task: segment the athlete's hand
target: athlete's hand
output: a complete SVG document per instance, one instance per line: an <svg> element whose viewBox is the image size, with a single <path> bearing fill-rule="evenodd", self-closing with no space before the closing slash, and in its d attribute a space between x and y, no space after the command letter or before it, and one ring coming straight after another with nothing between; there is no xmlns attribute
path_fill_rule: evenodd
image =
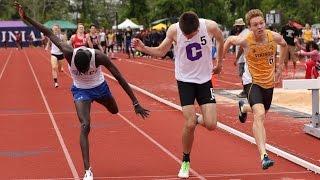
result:
<svg viewBox="0 0 320 180"><path fill-rule="evenodd" d="M14 5L16 8L16 9L18 12L21 18L24 19L26 16L24 11L21 5L21 4L16 1L15 0Z"/></svg>
<svg viewBox="0 0 320 180"><path fill-rule="evenodd" d="M132 47L139 51L143 51L143 50L145 46L141 40L137 38L133 38L131 44Z"/></svg>
<svg viewBox="0 0 320 180"><path fill-rule="evenodd" d="M281 82L282 78L282 70L278 69L275 74L275 84L279 84Z"/></svg>
<svg viewBox="0 0 320 180"><path fill-rule="evenodd" d="M143 119L149 116L149 112L151 112L149 110L145 109L138 103L136 104L134 104L134 109L136 114L140 114Z"/></svg>
<svg viewBox="0 0 320 180"><path fill-rule="evenodd" d="M213 71L213 75L216 74L220 74L220 73L222 70L222 65L218 64L215 66L214 67L212 73Z"/></svg>

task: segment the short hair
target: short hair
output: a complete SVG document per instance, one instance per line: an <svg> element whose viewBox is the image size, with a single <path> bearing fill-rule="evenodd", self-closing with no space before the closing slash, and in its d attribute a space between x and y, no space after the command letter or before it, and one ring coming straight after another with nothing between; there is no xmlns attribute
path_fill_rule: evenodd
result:
<svg viewBox="0 0 320 180"><path fill-rule="evenodd" d="M180 16L179 20L179 24L180 28L185 35L186 35L190 34L194 32L198 29L199 25L199 19L196 13L191 11L187 11L189 12L185 12Z"/></svg>
<svg viewBox="0 0 320 180"><path fill-rule="evenodd" d="M77 51L75 56L74 58L74 62L77 69L79 71L83 73L84 73L86 69L87 70L90 64L90 61L91 57L86 53L84 52L86 51L81 49Z"/></svg>
<svg viewBox="0 0 320 180"><path fill-rule="evenodd" d="M95 27L96 29L96 25L95 24L91 24L90 27L91 29L91 27Z"/></svg>
<svg viewBox="0 0 320 180"><path fill-rule="evenodd" d="M58 24L54 24L53 23L52 28L55 26L59 28L60 30L60 25Z"/></svg>
<svg viewBox="0 0 320 180"><path fill-rule="evenodd" d="M80 25L84 26L84 24L82 23L78 23L77 25L77 29Z"/></svg>
<svg viewBox="0 0 320 180"><path fill-rule="evenodd" d="M257 9L253 9L249 11L248 11L245 16L246 20L246 25L247 23L250 27L250 21L252 18L259 17L259 16L263 18L264 18L264 16L261 10Z"/></svg>

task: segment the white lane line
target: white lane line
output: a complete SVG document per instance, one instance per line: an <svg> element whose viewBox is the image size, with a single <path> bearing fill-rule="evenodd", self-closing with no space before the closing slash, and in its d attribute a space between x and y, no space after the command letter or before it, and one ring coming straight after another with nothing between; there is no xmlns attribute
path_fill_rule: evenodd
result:
<svg viewBox="0 0 320 180"><path fill-rule="evenodd" d="M181 160L178 158L176 156L163 146L150 136L141 129L138 127L125 117L119 113L118 114L119 116L131 126L135 129L146 138L154 144L164 152L178 163L181 165ZM190 167L190 172L196 176L200 179L206 179L194 170L191 168Z"/></svg>
<svg viewBox="0 0 320 180"><path fill-rule="evenodd" d="M244 176L264 176L269 175L267 176L276 175L285 175L304 174L309 174L312 172L308 171L295 171L291 172L278 172L258 173L248 173L232 174L234 173L226 174L212 174L214 173L208 174L203 175L208 178L211 177L219 178L217 177L219 177L224 179L228 177L232 177L237 176L235 177ZM101 177L103 176L98 177L94 177L94 179L150 179L157 180L164 179L168 180L168 179L172 180L175 179L179 179L181 178L177 178L176 175L163 175L155 176L157 175L151 176L153 175L147 176L136 176L132 175L134 176L107 176ZM75 178L66 177L62 178L55 177L55 178L41 178L36 179L34 178L30 179L26 178L17 178L14 180L54 180L52 179L59 180L71 180ZM190 176L189 179L196 179L198 178L194 176Z"/></svg>
<svg viewBox="0 0 320 180"><path fill-rule="evenodd" d="M49 116L53 126L58 138L60 144L63 151L68 164L73 176L75 179L79 179L79 176L74 164L72 160L62 136L58 126L54 118L53 114L47 101L46 97L43 92L42 88L35 73L34 69L31 64L30 61L30 60L25 51L23 51L33 75L40 93L43 100Z"/></svg>
<svg viewBox="0 0 320 180"><path fill-rule="evenodd" d="M0 79L1 79L5 70L10 58L11 58L12 52L12 50L10 50L9 56L7 58L3 68L0 74Z"/></svg>
<svg viewBox="0 0 320 180"><path fill-rule="evenodd" d="M269 144L266 144L266 149L271 152L288 160L303 167L316 173L320 174L320 167L315 164L314 164L296 156ZM162 98L143 89L129 83L131 87L131 88L156 100L162 103L179 110L182 110L181 106L180 106ZM217 126L218 127L226 131L251 143L256 144L254 139L253 137L246 134L226 125L219 122L218 121ZM115 81L117 80L114 77L104 73L105 76Z"/></svg>

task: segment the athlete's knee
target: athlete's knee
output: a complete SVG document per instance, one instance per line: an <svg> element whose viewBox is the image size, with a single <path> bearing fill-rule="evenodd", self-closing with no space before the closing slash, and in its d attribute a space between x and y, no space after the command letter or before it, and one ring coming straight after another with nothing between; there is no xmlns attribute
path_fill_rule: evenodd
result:
<svg viewBox="0 0 320 180"><path fill-rule="evenodd" d="M119 111L118 107L115 107L113 108L109 111L113 114L117 114Z"/></svg>
<svg viewBox="0 0 320 180"><path fill-rule="evenodd" d="M58 69L58 66L52 66L52 70L55 71L59 70Z"/></svg>
<svg viewBox="0 0 320 180"><path fill-rule="evenodd" d="M217 125L217 121L212 121L208 123L206 123L206 129L210 131L212 131L216 129Z"/></svg>
<svg viewBox="0 0 320 180"><path fill-rule="evenodd" d="M265 112L263 111L259 111L255 113L254 116L254 121L257 123L263 123L263 122L265 118Z"/></svg>
<svg viewBox="0 0 320 180"><path fill-rule="evenodd" d="M195 121L189 120L188 119L185 123L185 125L184 125L187 130L192 131L195 129L196 125L197 125Z"/></svg>
<svg viewBox="0 0 320 180"><path fill-rule="evenodd" d="M89 134L91 128L90 123L81 123L81 132L87 134Z"/></svg>

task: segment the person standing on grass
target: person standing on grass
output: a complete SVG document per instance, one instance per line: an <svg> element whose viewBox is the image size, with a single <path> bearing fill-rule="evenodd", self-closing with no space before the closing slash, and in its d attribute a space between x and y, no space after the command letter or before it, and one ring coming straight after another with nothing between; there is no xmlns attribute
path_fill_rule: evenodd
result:
<svg viewBox="0 0 320 180"><path fill-rule="evenodd" d="M243 82L248 101L250 105L245 104L243 100L239 100L239 118L240 122L245 123L247 116L247 112L253 112L254 117L253 126L253 134L260 154L262 165L262 169L267 169L273 165L274 161L270 159L266 151L266 134L264 124L265 117L270 107L272 101L273 91L275 85L275 81L278 82L282 72L283 64L287 51L287 43L280 34L266 29L266 26L263 13L258 9L254 9L247 12L246 17L246 22L250 31L248 35L244 36L230 36L226 41L224 45L224 57L231 45L238 45L244 48L245 62L245 71L242 77ZM275 59L277 44L280 45L280 53L279 66L275 68Z"/></svg>
<svg viewBox="0 0 320 180"><path fill-rule="evenodd" d="M136 38L133 39L132 46L139 51L154 56L163 57L170 49L173 43L174 45L175 63L175 76L177 80L179 96L182 108L182 112L186 120L183 127L182 141L183 153L182 163L178 175L179 178L189 178L190 162L190 155L193 143L195 129L198 123L200 124L209 130L213 130L216 128L217 124L216 101L211 81L212 73L216 74L220 73L222 67L223 35L216 22L206 19L199 19L196 13L190 11L183 13L180 17L179 22L174 24L169 27L165 38L159 46L155 47L151 47L145 46L141 40ZM213 68L212 53L212 38L215 38L217 42L217 51L216 66ZM195 100L197 100L203 115L196 116Z"/></svg>
<svg viewBox="0 0 320 180"><path fill-rule="evenodd" d="M105 66L117 80L121 86L130 98L132 102L135 112L145 118L149 116L149 111L143 108L138 101L129 85L115 66L110 60L102 51L84 47L80 47L75 49L66 43L62 42L57 36L44 26L26 15L21 5L17 2L14 2L16 8L21 18L32 25L47 36L63 53L68 63L71 76L73 80L73 84L71 89L78 117L81 124L80 143L85 171L84 180L93 180L93 174L90 166L89 155L89 142L88 137L90 130L90 115L91 103L95 101L104 106L111 114L117 114L119 110L116 102L110 91L102 73L101 66Z"/></svg>

